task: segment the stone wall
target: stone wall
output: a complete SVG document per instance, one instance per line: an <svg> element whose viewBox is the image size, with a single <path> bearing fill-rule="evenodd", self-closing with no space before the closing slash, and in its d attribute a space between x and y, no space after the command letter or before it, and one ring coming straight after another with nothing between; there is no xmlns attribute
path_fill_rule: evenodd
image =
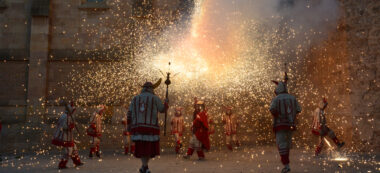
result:
<svg viewBox="0 0 380 173"><path fill-rule="evenodd" d="M351 106L350 104L351 110L353 129L354 141L358 144L369 144L367 145L362 145L361 148L367 147L369 145L379 149L380 143L378 137L380 133L380 101L379 97L380 93L380 76L379 72L380 62L380 21L379 17L380 13L380 2L368 0L362 1L347 0L343 1L344 11L344 19L345 23L344 28L347 35L347 48L348 70L350 78L349 83Z"/></svg>
<svg viewBox="0 0 380 173"><path fill-rule="evenodd" d="M15 137L20 134L23 124L26 120L27 109L28 77L29 70L28 66L29 31L30 22L29 17L29 5L27 0L2 0L0 3L0 118L3 124L3 129L1 132L0 150L7 148L19 149L25 147L25 145L16 145L26 140L22 137Z"/></svg>
<svg viewBox="0 0 380 173"><path fill-rule="evenodd" d="M370 150L380 146L377 136L379 135L380 109L379 105L380 101L379 97L380 89L378 69L380 64L379 58L380 52L380 21L378 16L380 15L380 2L374 1L341 0L341 18L338 26L335 32L330 33L329 37L323 44L313 47L310 52L308 67L308 73L314 84L318 89L318 93L322 96L327 96L329 103L327 111L329 124L342 139L348 143L349 148L356 150Z"/></svg>

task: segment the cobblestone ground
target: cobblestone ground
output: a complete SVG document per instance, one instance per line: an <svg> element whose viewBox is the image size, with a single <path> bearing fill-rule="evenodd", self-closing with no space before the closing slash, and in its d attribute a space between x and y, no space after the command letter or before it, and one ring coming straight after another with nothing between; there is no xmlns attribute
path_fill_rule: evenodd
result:
<svg viewBox="0 0 380 173"><path fill-rule="evenodd" d="M202 161L198 161L195 153L190 160L186 160L170 151L162 151L161 156L149 161L150 170L154 173L169 173L186 172L193 173L213 172L217 173L221 172L232 173L259 172L265 173L280 172L282 168L277 151L275 147L256 147L254 148L241 148L231 152L226 150L218 151L213 151L206 153L206 160ZM99 172L138 172L138 169L141 165L140 161L131 156L122 155L120 151L105 151L101 159L88 159L86 151L81 152L82 160L85 164L77 168L73 167L72 162L69 162L69 168L64 170L58 170L57 167L60 155L51 153L43 155L33 156L32 155L20 157L4 157L0 167L0 172L28 172L32 173L59 172L67 173L76 172L86 172L90 173ZM321 157L314 157L312 152L299 149L292 149L290 158L292 172L350 172L354 173L361 172L380 172L380 158L375 154L357 154L359 153L344 154L347 160L340 161L334 160L334 154L324 152Z"/></svg>

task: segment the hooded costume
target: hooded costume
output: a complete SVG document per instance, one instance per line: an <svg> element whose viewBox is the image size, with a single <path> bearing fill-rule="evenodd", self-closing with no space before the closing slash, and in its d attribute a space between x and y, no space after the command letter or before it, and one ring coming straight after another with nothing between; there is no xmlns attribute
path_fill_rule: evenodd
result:
<svg viewBox="0 0 380 173"><path fill-rule="evenodd" d="M131 135L131 140L135 143L135 147L134 156L141 159L142 165L138 172L145 173L150 172L148 167L148 163L150 159L160 154L159 142L160 138L160 129L158 119L158 113L164 113L168 108L168 102L166 99L164 105L157 95L155 95L153 90L161 84L161 78L155 85L150 82L146 82L143 86L141 93L133 98L129 107L127 117L127 123L128 131Z"/></svg>
<svg viewBox="0 0 380 173"><path fill-rule="evenodd" d="M99 106L98 106L96 111L93 114L90 119L90 124L87 130L87 135L91 137L91 143L92 147L90 149L89 157L92 158L94 153L95 153L97 157L100 157L100 146L99 148L100 143L100 139L102 135L102 118L105 108L105 106L101 105Z"/></svg>
<svg viewBox="0 0 380 173"><path fill-rule="evenodd" d="M187 159L193 154L194 150L197 150L198 158L202 161L205 157L203 150L203 149L208 150L210 149L210 145L209 134L210 134L209 129L209 123L207 111L205 110L205 106L203 101L199 101L196 103L196 107L195 116L192 125L192 131L193 133L190 139L190 145L188 149L187 154L183 157Z"/></svg>
<svg viewBox="0 0 380 173"><path fill-rule="evenodd" d="M298 102L294 96L288 94L286 83L287 79L286 78L285 82L279 82L273 81L277 86L275 90L276 97L272 101L270 107L270 111L273 117L273 129L275 133L276 139L276 143L281 157L281 161L285 167L281 172L290 172L289 163L289 152L291 147L292 139L292 131L296 129L295 122L297 114L301 112L301 108Z"/></svg>
<svg viewBox="0 0 380 173"><path fill-rule="evenodd" d="M158 113L164 113L168 107L167 103L163 104L159 97L154 94L153 89L156 87L150 82L146 82L143 86L141 93L133 98L129 107L128 118L127 117L129 131L131 134L131 139L135 144L135 152L134 154L136 158L148 157L152 158L160 154L159 144L160 136L160 129L158 119Z"/></svg>
<svg viewBox="0 0 380 173"><path fill-rule="evenodd" d="M174 135L176 143L175 150L175 151L178 155L180 149L182 146L182 139L181 139L183 134L184 126L184 119L182 115L182 109L181 107L177 107L175 110L175 115L172 117L171 122L171 133Z"/></svg>
<svg viewBox="0 0 380 173"><path fill-rule="evenodd" d="M344 142L340 142L333 131L326 125L325 109L327 106L327 100L324 98L320 103L318 107L313 113L313 122L312 133L315 135L320 137L319 139L319 143L315 150L315 154L316 156L319 155L322 150L323 146L324 146L323 139L327 136L334 141L334 142L340 149L345 144Z"/></svg>
<svg viewBox="0 0 380 173"><path fill-rule="evenodd" d="M57 128L55 132L53 137L52 144L58 146L63 147L66 149L66 153L62 156L61 160L59 163L58 168L61 169L65 169L69 158L71 158L72 159L75 166L79 166L83 165L78 154L78 152L75 141L74 140L73 134L73 130L75 127L75 122L73 117L72 116L75 111L76 108L72 104L64 103L65 107L65 111L60 117L58 120L57 124Z"/></svg>
<svg viewBox="0 0 380 173"><path fill-rule="evenodd" d="M232 107L226 107L226 114L222 116L222 121L224 125L225 134L226 138L226 144L228 149L232 151L232 143L235 143L236 146L240 146L240 144L237 138L237 128L239 124L239 121L236 115L232 113Z"/></svg>

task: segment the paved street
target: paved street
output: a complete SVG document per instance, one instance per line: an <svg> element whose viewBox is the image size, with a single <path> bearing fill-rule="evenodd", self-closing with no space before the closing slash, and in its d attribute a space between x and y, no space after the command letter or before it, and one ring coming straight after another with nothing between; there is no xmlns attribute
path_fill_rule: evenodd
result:
<svg viewBox="0 0 380 173"><path fill-rule="evenodd" d="M260 172L264 173L273 172L280 172L282 166L280 163L278 154L275 147L258 147L254 148L242 148L232 152L226 150L218 151L213 151L206 153L206 161L198 161L195 154L190 160L185 160L181 157L176 155L170 151L163 151L161 155L150 162L150 168L153 173L161 173L166 172L170 173L185 172L193 173L212 172L240 173L251 172ZM57 166L60 156L55 154L51 154L36 156L26 156L18 158L4 158L0 168L0 172L28 172L32 173L49 172L133 172L137 172L140 165L140 161L131 156L122 155L120 151L105 151L102 159L87 159L87 152L81 152L83 158L81 159L86 163L81 167L75 169L70 161L69 169L63 170L58 170ZM375 155L356 154L346 155L348 160L344 161L334 161L332 157L327 157L327 155L337 155L324 152L322 157L314 157L311 151L307 151L299 149L295 149L291 151L291 166L292 172L362 172L380 172L380 157Z"/></svg>

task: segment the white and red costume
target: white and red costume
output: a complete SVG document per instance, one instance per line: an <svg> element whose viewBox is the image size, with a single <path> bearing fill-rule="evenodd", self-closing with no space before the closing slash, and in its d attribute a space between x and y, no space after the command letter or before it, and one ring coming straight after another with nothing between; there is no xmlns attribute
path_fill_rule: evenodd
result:
<svg viewBox="0 0 380 173"><path fill-rule="evenodd" d="M65 104L65 108L66 108L65 112L62 114L58 120L57 127L53 137L52 144L58 146L66 148L66 152L62 157L58 167L60 169L64 169L68 167L66 165L70 157L72 159L75 166L79 166L84 164L80 161L80 159L76 145L73 135L73 130L75 127L75 122L72 116L75 110L74 106L69 104Z"/></svg>
<svg viewBox="0 0 380 173"><path fill-rule="evenodd" d="M198 101L196 105L196 111L193 113L195 114L192 126L192 131L193 133L190 139L190 142L187 154L183 157L187 159L193 154L194 150L197 150L197 152L199 160L203 160L205 157L203 150L209 150L210 148L210 142L209 137L210 131L208 116L207 112L205 109L204 102L202 101Z"/></svg>
<svg viewBox="0 0 380 173"><path fill-rule="evenodd" d="M312 133L315 135L320 137L319 140L319 144L316 148L315 153L316 156L319 155L322 150L324 144L323 141L326 136L327 136L334 141L335 144L340 148L345 144L344 142L340 142L336 136L333 130L330 129L326 124L325 109L327 106L327 100L324 98L322 102L320 103L318 108L313 112L313 122Z"/></svg>
<svg viewBox="0 0 380 173"><path fill-rule="evenodd" d="M105 106L101 105L97 107L97 111L94 112L90 119L90 124L87 130L87 135L91 137L91 142L90 140L91 146L89 156L91 158L92 158L94 153L95 153L97 157L100 157L100 144L102 133L102 118L105 108Z"/></svg>
<svg viewBox="0 0 380 173"><path fill-rule="evenodd" d="M133 154L135 150L135 143L131 141L131 134L128 129L128 125L127 116L126 116L124 117L123 117L121 122L123 126L123 130L124 142L125 143L124 146L124 153L126 156L129 152Z"/></svg>
<svg viewBox="0 0 380 173"><path fill-rule="evenodd" d="M171 122L171 131L172 135L174 135L176 143L175 150L175 151L178 155L180 149L182 146L182 137L184 129L184 119L182 115L182 109L181 107L177 107L175 110L175 115L172 117Z"/></svg>
<svg viewBox="0 0 380 173"><path fill-rule="evenodd" d="M131 134L131 139L135 144L135 149L134 156L141 159L142 163L142 167L140 168L140 172L150 172L148 168L148 163L149 159L154 157L160 154L159 139L160 141L160 130L158 118L158 112L163 113L167 110L168 106L167 100L164 105L159 97L155 95L153 89L157 87L161 80L160 80L154 85L150 82L146 82L143 86L142 92L138 95L133 98L129 107L127 118L128 130Z"/></svg>
<svg viewBox="0 0 380 173"><path fill-rule="evenodd" d="M236 146L240 146L240 144L237 138L237 130L239 123L239 121L236 115L232 113L232 107L226 107L226 113L227 114L223 115L222 121L224 125L224 129L226 138L226 144L228 149L232 151L233 147L232 148L233 142Z"/></svg>

